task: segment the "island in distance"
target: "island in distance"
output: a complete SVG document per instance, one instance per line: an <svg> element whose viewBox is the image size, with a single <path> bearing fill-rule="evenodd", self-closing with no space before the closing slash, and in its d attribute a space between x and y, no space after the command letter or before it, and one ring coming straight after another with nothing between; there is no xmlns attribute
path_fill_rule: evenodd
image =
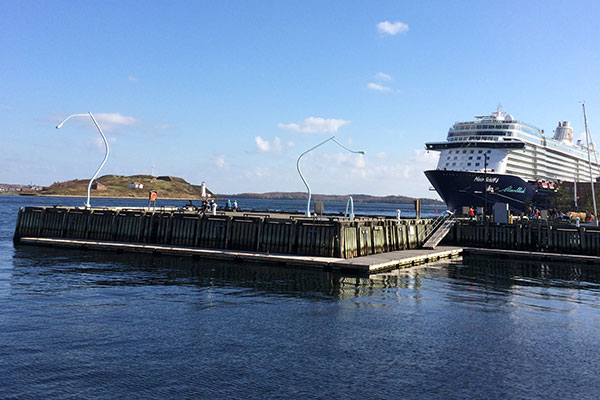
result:
<svg viewBox="0 0 600 400"><path fill-rule="evenodd" d="M169 176L135 175L128 176L112 175L105 175L95 180L92 185L91 196L96 197L121 198L148 198L148 191L156 191L161 199L202 199L202 185L194 185L179 177ZM0 194L13 194L70 197L86 197L89 180L85 179L76 179L63 182L56 182L47 187L39 187L27 188L23 185L8 185L0 184L0 188L6 188L6 190L0 190ZM329 195L321 194L312 194L312 199L316 201L346 201L350 195L356 203L381 203L404 204L413 202L415 198L400 195L374 196L363 194ZM211 197L219 199L232 198L276 199L287 200L307 200L307 192L280 192L221 194L215 193L207 188L206 193ZM443 205L443 201L427 198L421 198L421 203L425 205Z"/></svg>

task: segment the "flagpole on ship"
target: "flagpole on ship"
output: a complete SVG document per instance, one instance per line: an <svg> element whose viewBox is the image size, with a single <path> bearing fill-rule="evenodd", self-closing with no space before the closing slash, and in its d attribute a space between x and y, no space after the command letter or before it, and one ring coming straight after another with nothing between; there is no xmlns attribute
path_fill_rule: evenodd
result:
<svg viewBox="0 0 600 400"><path fill-rule="evenodd" d="M587 119L585 107L585 103L582 103L584 118L586 138L587 151L588 155L588 162L590 178L592 197L593 201L594 213L594 217L595 225L598 226L597 210L595 194L594 185L594 181L592 171L591 159L590 150L590 137Z"/></svg>

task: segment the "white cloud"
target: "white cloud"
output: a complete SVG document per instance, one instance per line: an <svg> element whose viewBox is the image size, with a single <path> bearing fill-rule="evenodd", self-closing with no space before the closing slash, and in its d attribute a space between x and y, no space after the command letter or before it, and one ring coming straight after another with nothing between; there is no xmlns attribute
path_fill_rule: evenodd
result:
<svg viewBox="0 0 600 400"><path fill-rule="evenodd" d="M259 152L270 152L268 151L278 152L278 153L283 151L283 146L279 137L275 137L272 143L268 141L263 139L259 136L255 137L256 147ZM288 148L290 145L288 142Z"/></svg>
<svg viewBox="0 0 600 400"><path fill-rule="evenodd" d="M345 168L349 167L358 169L362 169L366 167L366 160L364 155L360 155L348 153L343 153L341 152L334 155L329 155L325 154L322 156L325 161L325 164L333 163L339 166L345 167Z"/></svg>
<svg viewBox="0 0 600 400"><path fill-rule="evenodd" d="M358 155L360 156L354 158L354 167L360 169L362 169L366 167L366 160L365 156L361 155Z"/></svg>
<svg viewBox="0 0 600 400"><path fill-rule="evenodd" d="M331 132L335 133L340 128L351 123L350 121L339 119L327 119L319 117L309 117L298 123L293 123L287 124L279 123L278 127L289 131L303 133L314 133Z"/></svg>
<svg viewBox="0 0 600 400"><path fill-rule="evenodd" d="M380 81L388 82L392 80L391 76L387 74L382 72L377 72L379 73L375 74L374 78Z"/></svg>
<svg viewBox="0 0 600 400"><path fill-rule="evenodd" d="M118 129L122 127L129 126L136 124L137 120L133 117L121 115L120 113L100 113L96 114L93 114L95 118L100 126L104 131L112 131Z"/></svg>
<svg viewBox="0 0 600 400"><path fill-rule="evenodd" d="M257 150L261 152L267 152L270 150L270 146L271 147L269 142L264 140L259 136L256 136L255 139Z"/></svg>
<svg viewBox="0 0 600 400"><path fill-rule="evenodd" d="M395 22L384 21L377 24L377 29L380 33L390 35L396 35L405 32L409 30L409 26L404 23L399 21Z"/></svg>
<svg viewBox="0 0 600 400"><path fill-rule="evenodd" d="M367 154L363 156L345 152L312 154L312 160L303 164L303 173L310 182L313 193L328 193L337 194L364 193L378 195L398 194L402 195L437 198L435 192L429 191L430 184L423 173L424 170L435 169L439 153L416 149L400 157L382 157L382 152L373 151L372 155Z"/></svg>
<svg viewBox="0 0 600 400"><path fill-rule="evenodd" d="M382 85L374 83L369 83L367 86L367 88L371 90L385 92L385 91L389 91L391 90L389 87Z"/></svg>
<svg viewBox="0 0 600 400"><path fill-rule="evenodd" d="M375 195L401 195L437 198L436 192L429 190L430 184L422 171L435 168L439 153L432 151L428 153L421 149L408 149L404 146L378 146L374 143L370 142L348 146L354 150L365 150L369 152L365 155L353 154L340 149L333 142L306 155L301 164L302 172L314 193L339 194L365 193ZM296 156L289 159L274 157L263 157L260 163L251 163L231 174L235 161L230 160L231 155L218 156L214 155L211 159L212 169L210 180L219 184L221 192L235 193L239 192L298 191L305 191L305 187L295 168ZM298 142L297 147L304 149L309 146ZM272 152L274 140L270 138L271 152ZM97 152L94 157L101 158L101 154ZM283 147L286 148L286 141L282 139ZM360 209L360 204L355 204L355 209ZM258 153L267 156L273 153Z"/></svg>
<svg viewBox="0 0 600 400"><path fill-rule="evenodd" d="M429 152L420 149L414 150L412 155L401 159L395 163L391 163L387 160L379 157L379 153L375 156L380 162L362 170L364 173L361 177L367 182L394 182L393 187L397 188L397 193L411 195L411 193L417 193L421 196L436 197L434 193L426 194L430 185L423 173L424 170L435 169L439 155L437 152Z"/></svg>
<svg viewBox="0 0 600 400"><path fill-rule="evenodd" d="M129 75L128 80L130 82L134 83L138 81L137 77L133 76L134 75Z"/></svg>
<svg viewBox="0 0 600 400"><path fill-rule="evenodd" d="M119 113L101 113L97 114L94 114L95 119L100 122L107 124L118 125L126 125L126 126L134 124L136 122L135 118L128 116L124 116Z"/></svg>
<svg viewBox="0 0 600 400"><path fill-rule="evenodd" d="M220 169L224 169L228 167L229 165L230 164L226 162L225 157L224 155L218 155L213 157L213 160L216 166Z"/></svg>

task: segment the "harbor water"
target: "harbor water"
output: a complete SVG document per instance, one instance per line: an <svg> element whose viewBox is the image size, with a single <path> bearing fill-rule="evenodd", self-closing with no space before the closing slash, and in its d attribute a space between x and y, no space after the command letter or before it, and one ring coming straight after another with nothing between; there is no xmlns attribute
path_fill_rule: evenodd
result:
<svg viewBox="0 0 600 400"><path fill-rule="evenodd" d="M0 196L0 398L208 398L286 399L291 398L455 399L594 399L600 397L600 355L595 348L600 338L600 270L592 265L546 263L472 257L441 262L372 276L368 278L338 273L255 264L226 264L213 261L18 246L11 243L18 207L28 205L82 205L83 199ZM242 208L302 210L305 202L237 199ZM394 215L398 207L408 217L413 205L356 204L356 213ZM144 200L91 199L94 206L145 206ZM324 203L326 211L344 211L345 205ZM424 215L435 215L435 207L424 207ZM185 205L184 201L164 202L164 205Z"/></svg>

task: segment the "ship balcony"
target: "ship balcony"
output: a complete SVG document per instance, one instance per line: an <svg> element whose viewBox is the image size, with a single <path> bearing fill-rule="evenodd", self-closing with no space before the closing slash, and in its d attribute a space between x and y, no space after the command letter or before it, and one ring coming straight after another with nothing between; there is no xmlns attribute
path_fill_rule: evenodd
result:
<svg viewBox="0 0 600 400"><path fill-rule="evenodd" d="M522 142L516 141L488 142L470 141L468 142L464 141L458 142L448 141L446 142L430 142L425 144L427 150L439 151L447 149L454 149L461 148L459 149L474 148L497 149L522 149L526 145Z"/></svg>

